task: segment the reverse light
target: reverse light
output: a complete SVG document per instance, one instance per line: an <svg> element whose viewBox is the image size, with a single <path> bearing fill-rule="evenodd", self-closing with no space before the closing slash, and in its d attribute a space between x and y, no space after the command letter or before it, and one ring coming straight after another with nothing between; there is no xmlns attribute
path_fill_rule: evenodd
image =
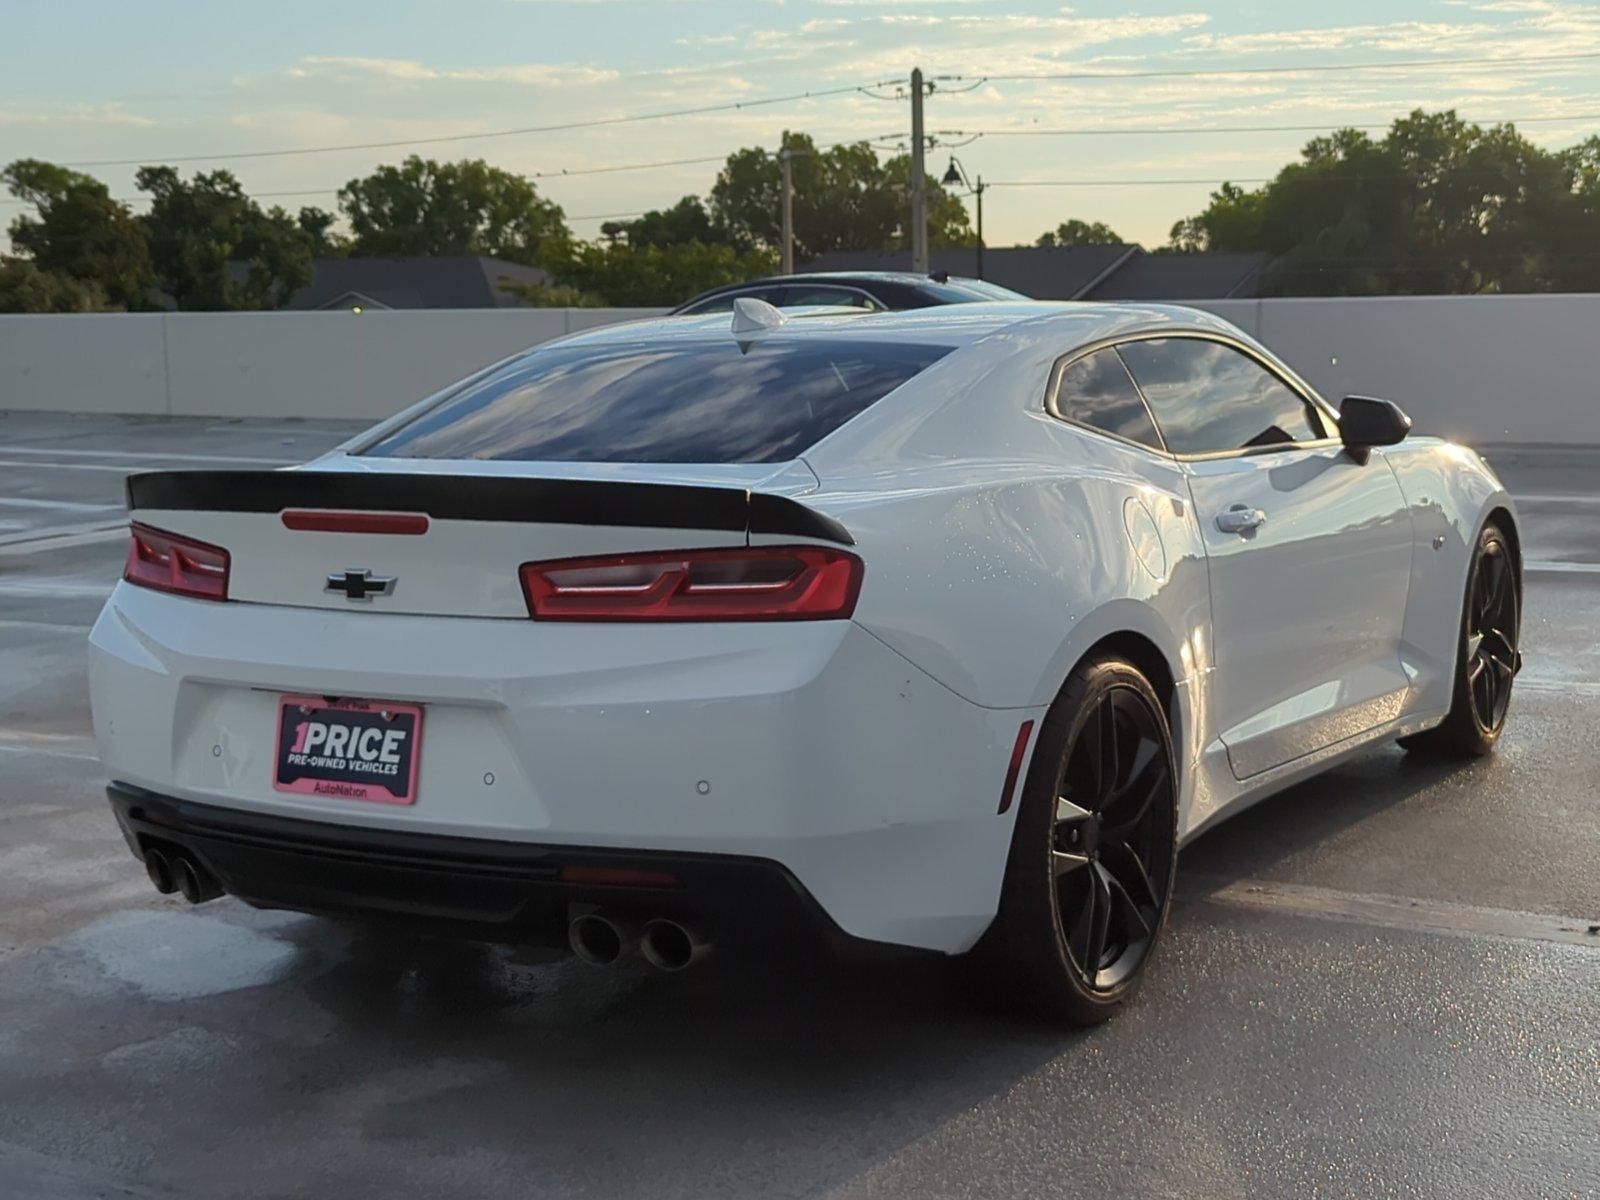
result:
<svg viewBox="0 0 1600 1200"><path fill-rule="evenodd" d="M131 542L124 574L125 581L144 587L190 597L217 600L226 600L230 565L230 554L222 548L134 523L130 526Z"/></svg>
<svg viewBox="0 0 1600 1200"><path fill-rule="evenodd" d="M845 619L852 615L860 589L864 565L855 555L831 548L806 545L777 547L750 547L630 554L523 564L520 577L531 617L541 620L594 621L712 621Z"/></svg>

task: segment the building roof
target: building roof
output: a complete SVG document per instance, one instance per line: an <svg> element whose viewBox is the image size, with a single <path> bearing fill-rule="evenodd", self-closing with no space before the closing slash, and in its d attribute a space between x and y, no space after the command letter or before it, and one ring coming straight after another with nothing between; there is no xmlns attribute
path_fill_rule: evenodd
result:
<svg viewBox="0 0 1600 1200"><path fill-rule="evenodd" d="M285 307L298 310L346 307L350 298L359 296L373 307L396 309L467 309L517 306L519 299L499 286L504 280L527 286L550 282L548 274L539 269L484 256L388 258L357 257L315 260L312 284L296 293Z"/></svg>
<svg viewBox="0 0 1600 1200"><path fill-rule="evenodd" d="M1084 298L1098 300L1168 300L1253 298L1257 295L1260 277L1270 258L1265 252L1147 253L1141 250L1086 293Z"/></svg>
<svg viewBox="0 0 1600 1200"><path fill-rule="evenodd" d="M1086 246L985 248L983 279L1037 299L1062 300L1080 298L1110 271L1114 271L1124 260L1141 252L1137 246L1122 244ZM910 266L909 251L843 252L824 254L801 268L806 272L871 271L905 272ZM944 247L931 251L931 269L956 275L978 278L976 247Z"/></svg>

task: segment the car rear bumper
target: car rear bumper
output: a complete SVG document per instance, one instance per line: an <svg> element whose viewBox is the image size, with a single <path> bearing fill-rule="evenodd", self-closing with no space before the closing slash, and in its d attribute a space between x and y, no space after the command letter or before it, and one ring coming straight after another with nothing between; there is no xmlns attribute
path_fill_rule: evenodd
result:
<svg viewBox="0 0 1600 1200"><path fill-rule="evenodd" d="M313 822L342 829L490 842L515 855L523 845L718 857L779 863L852 938L959 953L973 946L995 914L1015 814L996 812L1018 725L1041 712L975 706L923 673L866 631L847 621L662 626L554 624L531 621L357 613L184 599L122 584L116 589L90 636L90 691L101 758L109 778L160 797L240 814ZM278 699L284 693L418 704L425 710L416 803L397 805L287 794L272 787Z"/></svg>
<svg viewBox="0 0 1600 1200"><path fill-rule="evenodd" d="M258 907L394 920L446 932L515 944L566 945L566 927L573 913L593 908L640 921L663 917L700 928L713 938L753 944L781 938L805 938L834 949L870 944L846 935L783 865L753 858L519 843L372 829L245 812L175 799L127 785L111 784L107 794L128 846L141 861L149 850L180 851L204 867L225 892ZM569 869L645 872L673 878L677 883L636 886L575 881L565 875Z"/></svg>

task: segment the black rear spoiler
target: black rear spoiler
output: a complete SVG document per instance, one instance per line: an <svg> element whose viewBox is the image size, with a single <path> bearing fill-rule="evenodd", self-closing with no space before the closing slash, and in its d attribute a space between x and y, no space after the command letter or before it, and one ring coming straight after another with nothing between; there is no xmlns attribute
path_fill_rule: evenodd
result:
<svg viewBox="0 0 1600 1200"><path fill-rule="evenodd" d="M423 512L436 519L709 530L810 538L853 546L854 539L840 523L787 497L756 493L740 488L643 482L461 475L255 470L152 471L129 476L126 482L129 512L145 509L272 513L294 508L358 511Z"/></svg>

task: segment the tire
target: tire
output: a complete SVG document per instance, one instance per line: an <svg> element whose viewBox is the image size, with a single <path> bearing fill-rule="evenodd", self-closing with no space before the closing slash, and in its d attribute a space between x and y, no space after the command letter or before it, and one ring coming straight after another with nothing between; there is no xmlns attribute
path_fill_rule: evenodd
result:
<svg viewBox="0 0 1600 1200"><path fill-rule="evenodd" d="M1134 996L1152 958L1169 911L1177 853L1175 761L1165 711L1147 679L1131 664L1113 656L1096 656L1078 665L1044 719L1020 801L997 918L976 954L986 990L1009 1008L1020 1008L1075 1025L1095 1025L1111 1017Z"/></svg>
<svg viewBox="0 0 1600 1200"><path fill-rule="evenodd" d="M1401 745L1413 752L1444 758L1471 759L1491 754L1503 730L1520 661L1518 648L1522 594L1516 559L1504 530L1492 520L1479 533L1468 577L1460 621L1451 708L1441 725L1401 740Z"/></svg>

